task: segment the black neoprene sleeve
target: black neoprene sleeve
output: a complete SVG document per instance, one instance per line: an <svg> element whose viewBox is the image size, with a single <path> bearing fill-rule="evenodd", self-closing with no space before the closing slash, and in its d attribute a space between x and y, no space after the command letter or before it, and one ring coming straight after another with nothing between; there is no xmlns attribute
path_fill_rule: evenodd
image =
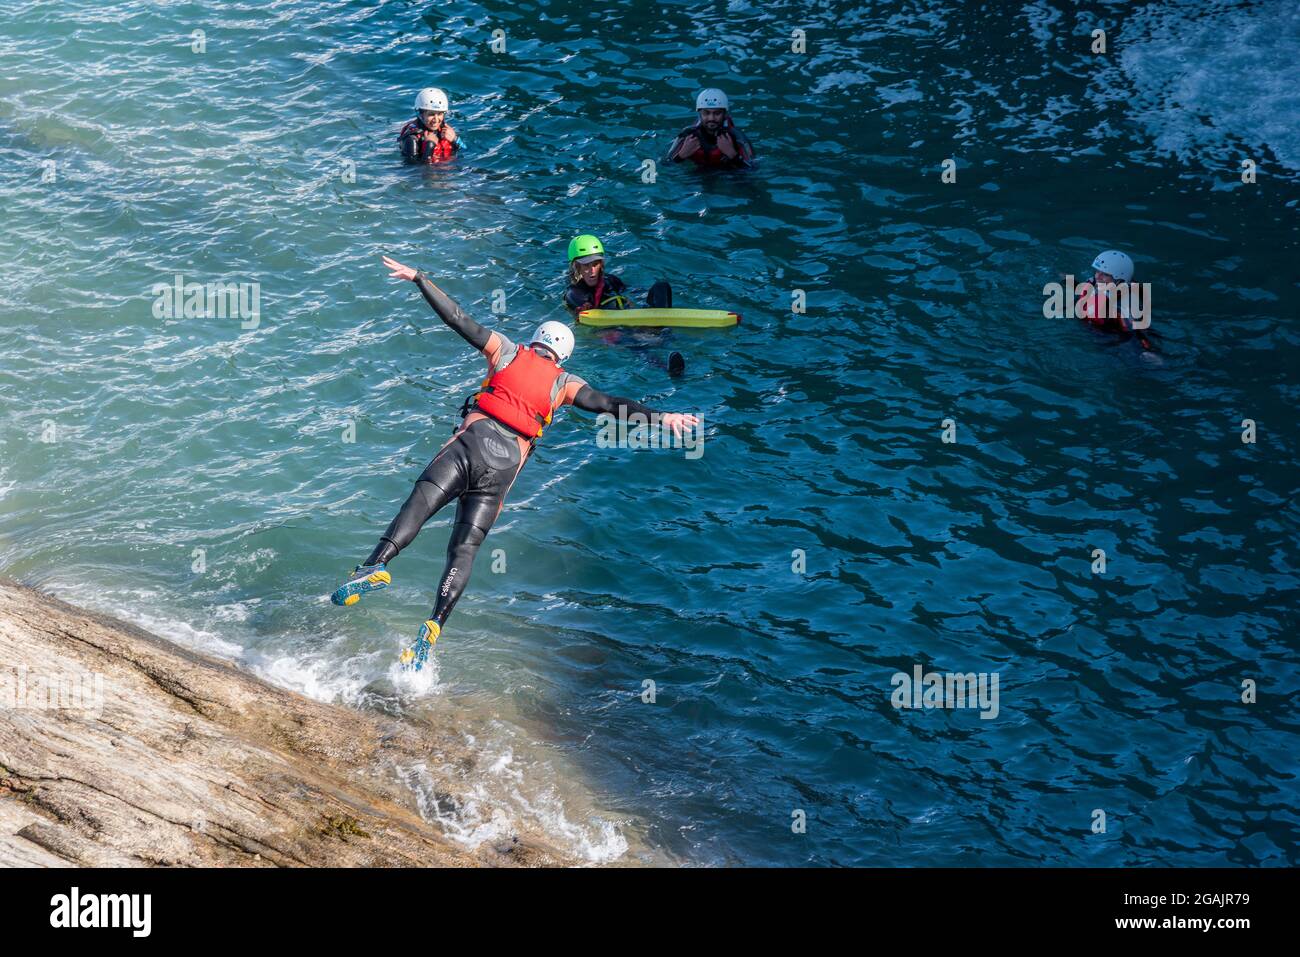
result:
<svg viewBox="0 0 1300 957"><path fill-rule="evenodd" d="M573 401L574 406L585 411L600 413L618 414L620 408L625 408L628 413L640 413L648 418L659 413L640 403L633 400L609 395L585 384L578 392Z"/></svg>
<svg viewBox="0 0 1300 957"><path fill-rule="evenodd" d="M452 300L427 278L423 272L417 272L415 282L425 299L442 320L447 325L478 350L484 349L488 344L490 332L470 317Z"/></svg>

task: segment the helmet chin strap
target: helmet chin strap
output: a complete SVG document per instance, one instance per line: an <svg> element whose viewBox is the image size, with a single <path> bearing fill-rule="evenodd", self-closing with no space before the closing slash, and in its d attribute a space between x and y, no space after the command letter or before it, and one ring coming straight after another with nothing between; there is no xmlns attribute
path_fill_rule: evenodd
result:
<svg viewBox="0 0 1300 957"><path fill-rule="evenodd" d="M538 342L532 344L534 349L537 350L544 351L548 357L550 357L553 362L559 363L559 357L550 347L542 343Z"/></svg>

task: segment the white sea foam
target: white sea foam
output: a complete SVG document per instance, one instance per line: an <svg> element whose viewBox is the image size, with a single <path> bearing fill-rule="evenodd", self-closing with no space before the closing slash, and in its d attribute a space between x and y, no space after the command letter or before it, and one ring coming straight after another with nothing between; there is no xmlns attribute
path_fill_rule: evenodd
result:
<svg viewBox="0 0 1300 957"><path fill-rule="evenodd" d="M1237 138L1249 146L1267 147L1289 168L1300 171L1300 86L1295 83L1295 57L1300 45L1300 4L1286 0L1250 4L1225 0L1185 0L1145 6L1125 20L1117 47L1120 62L1134 88L1134 98L1125 109L1154 133L1156 147L1185 161L1196 157L1214 166L1238 169L1241 157L1225 153L1226 138Z"/></svg>
<svg viewBox="0 0 1300 957"><path fill-rule="evenodd" d="M250 671L274 685L291 690L318 701L355 705L369 682L369 665L365 659L350 659L341 661L323 649L320 654L310 657L299 655L283 655L250 663Z"/></svg>
<svg viewBox="0 0 1300 957"><path fill-rule="evenodd" d="M439 800L434 776L426 763L398 768L399 774L415 794L420 814L428 821L437 823L452 839L473 850L484 842L509 839L524 821L576 858L597 864L615 861L627 853L629 846L617 823L593 812L582 815L581 824L569 817L573 813L553 783L538 783L562 780L546 764L521 766L508 742L508 732L497 724L501 736L492 741L467 741L482 756L483 773L467 782L468 787L457 793L455 807L445 799Z"/></svg>
<svg viewBox="0 0 1300 957"><path fill-rule="evenodd" d="M259 604L261 599L253 598L245 601L235 602L211 607L211 613L214 620L222 622L242 622L247 621L251 614L253 607Z"/></svg>
<svg viewBox="0 0 1300 957"><path fill-rule="evenodd" d="M439 692L441 687L436 652L432 650L426 662L419 672L403 668L398 660L398 651L394 650L392 662L388 670L388 677L392 684L405 702Z"/></svg>

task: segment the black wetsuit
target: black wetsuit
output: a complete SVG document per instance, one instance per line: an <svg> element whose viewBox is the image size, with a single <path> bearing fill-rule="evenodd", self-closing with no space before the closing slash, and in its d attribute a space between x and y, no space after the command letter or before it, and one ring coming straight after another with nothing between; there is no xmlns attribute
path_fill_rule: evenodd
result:
<svg viewBox="0 0 1300 957"><path fill-rule="evenodd" d="M604 286L602 290L600 308L613 309L635 308L634 302L626 295L626 286L617 276L607 275L603 277ZM596 290L580 280L569 284L563 297L566 304L573 311L596 308L595 296ZM646 296L646 305L653 308L672 308L672 292L670 284L665 281L659 280L651 287Z"/></svg>
<svg viewBox="0 0 1300 957"><path fill-rule="evenodd" d="M431 618L443 626L465 589L476 554L501 509L523 462L516 434L503 424L487 417L462 428L455 437L436 454L415 483L414 488L364 564L388 563L414 539L424 524L451 500L458 499L455 521L447 548L447 559ZM471 318L421 273L416 280L422 294L442 320L481 352L488 346L491 333ZM640 403L600 392L566 372L556 381L559 389L574 381L582 383L571 404L589 412L619 414L621 408L650 417L659 414ZM515 345L499 333L504 353Z"/></svg>

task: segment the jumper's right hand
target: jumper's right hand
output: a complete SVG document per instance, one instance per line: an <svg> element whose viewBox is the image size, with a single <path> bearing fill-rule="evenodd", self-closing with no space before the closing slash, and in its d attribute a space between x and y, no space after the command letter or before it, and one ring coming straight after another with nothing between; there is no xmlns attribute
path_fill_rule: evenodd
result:
<svg viewBox="0 0 1300 957"><path fill-rule="evenodd" d="M414 281L417 274L417 270L403 265L387 256L383 256L382 260L384 267L390 270L390 278L407 281Z"/></svg>
<svg viewBox="0 0 1300 957"><path fill-rule="evenodd" d="M700 421L698 417L690 414L676 413L664 413L661 418L661 426L669 428L676 437L680 438L686 429L698 426Z"/></svg>
<svg viewBox="0 0 1300 957"><path fill-rule="evenodd" d="M691 156L699 150L701 146L699 139L693 134L687 136L683 141L676 155L681 158L687 158Z"/></svg>

